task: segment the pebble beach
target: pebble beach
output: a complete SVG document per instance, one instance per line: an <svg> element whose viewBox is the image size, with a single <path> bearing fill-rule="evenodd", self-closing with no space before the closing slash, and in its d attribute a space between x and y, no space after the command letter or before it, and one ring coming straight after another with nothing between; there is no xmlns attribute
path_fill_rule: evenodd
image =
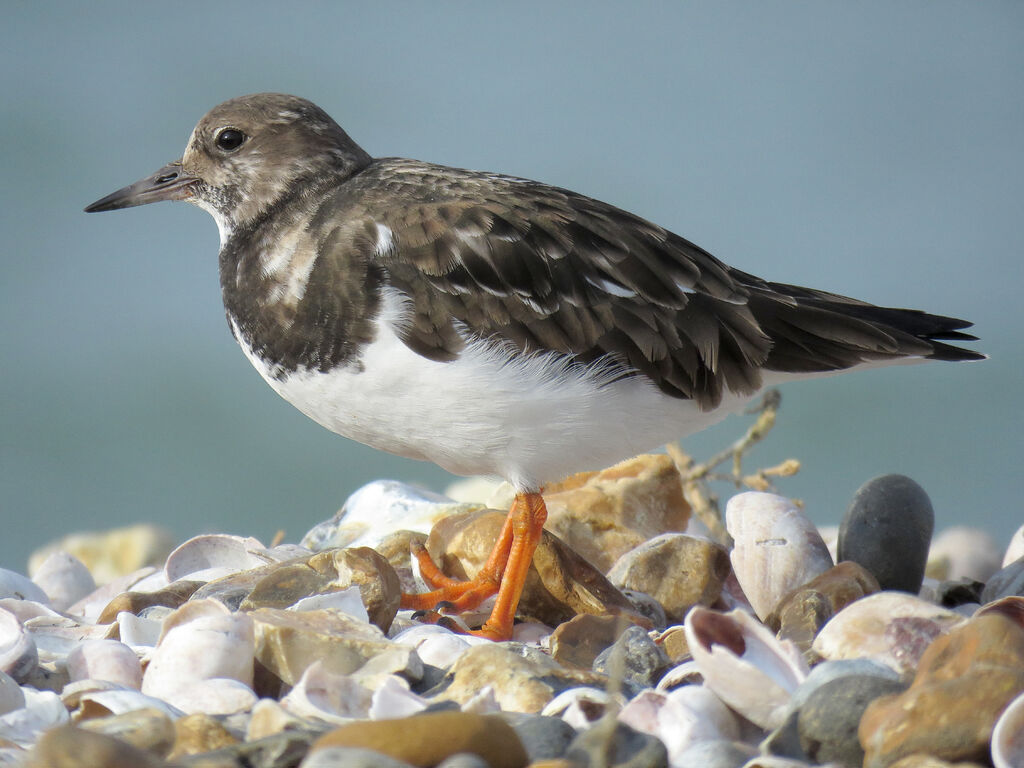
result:
<svg viewBox="0 0 1024 768"><path fill-rule="evenodd" d="M971 527L935 531L929 494L910 478L891 474L867 481L849 501L839 527L819 530L795 501L772 492L738 491L723 503L726 537L711 534L689 505L674 461L653 453L546 488L549 520L529 577L512 641L495 643L458 632L485 619L488 611L441 621L399 610L399 593L423 590L409 553L420 542L451 577L470 578L486 559L507 511L509 488L467 483L443 496L394 481L376 481L354 492L336 516L293 540L264 542L238 534L204 534L179 543L152 525L69 536L32 554L26 570L0 569L0 765L44 767L405 768L566 768L598 766L725 768L1024 766L1024 525L1005 543Z"/></svg>

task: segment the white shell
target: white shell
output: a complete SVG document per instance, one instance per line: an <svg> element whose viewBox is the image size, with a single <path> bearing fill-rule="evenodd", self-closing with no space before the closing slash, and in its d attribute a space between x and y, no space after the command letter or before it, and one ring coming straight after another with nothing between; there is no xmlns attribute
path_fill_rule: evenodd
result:
<svg viewBox="0 0 1024 768"><path fill-rule="evenodd" d="M24 575L0 567L0 598L12 598L20 600L30 600L40 603L49 604L49 598L42 589Z"/></svg>
<svg viewBox="0 0 1024 768"><path fill-rule="evenodd" d="M943 580L958 580L967 578L985 583L1000 567L1000 557L999 548L991 536L981 530L965 526L954 526L944 530L934 538L931 544L928 557L929 564L941 563L945 566Z"/></svg>
<svg viewBox="0 0 1024 768"><path fill-rule="evenodd" d="M403 630L391 639L396 643L413 647L424 663L447 670L459 657L479 639L472 636L458 635L445 628L434 625L423 624Z"/></svg>
<svg viewBox="0 0 1024 768"><path fill-rule="evenodd" d="M38 654L35 642L14 614L4 609L0 609L0 670L16 680L21 680L33 670L38 663Z"/></svg>
<svg viewBox="0 0 1024 768"><path fill-rule="evenodd" d="M24 622L24 628L31 636L37 649L40 662L56 662L63 663L68 655L82 642L89 639L104 639L110 637L115 629L111 626L83 623L73 618L59 616L55 617L35 617Z"/></svg>
<svg viewBox="0 0 1024 768"><path fill-rule="evenodd" d="M995 768L1019 768L1024 765L1024 692L1015 698L1000 715L993 730L991 745L991 753Z"/></svg>
<svg viewBox="0 0 1024 768"><path fill-rule="evenodd" d="M372 701L372 692L345 675L334 674L326 670L321 661L317 660L307 667L294 687L280 702L282 707L293 714L304 717L312 717L329 723L342 724L358 719L368 718Z"/></svg>
<svg viewBox="0 0 1024 768"><path fill-rule="evenodd" d="M33 576L33 580L47 595L55 608L63 610L95 591L96 585L90 572L82 562L70 554L61 550L57 550L50 554L43 562Z"/></svg>
<svg viewBox="0 0 1024 768"><path fill-rule="evenodd" d="M31 688L24 688L25 706L0 717L0 739L5 739L23 747L31 747L44 730L69 721L69 714L60 697L51 691L37 691Z"/></svg>
<svg viewBox="0 0 1024 768"><path fill-rule="evenodd" d="M294 611L302 611L330 609L344 613L365 622L370 620L358 586L351 586L346 589L313 595L299 600L287 609Z"/></svg>
<svg viewBox="0 0 1024 768"><path fill-rule="evenodd" d="M104 680L137 690L141 688L142 672L138 656L129 646L115 640L99 639L90 639L80 644L68 655L67 664L70 679L74 681L87 679Z"/></svg>
<svg viewBox="0 0 1024 768"><path fill-rule="evenodd" d="M680 755L695 743L712 740L736 740L740 738L740 728L736 717L710 689L701 685L687 685L667 693L651 690L643 691L626 705L618 715L619 720L642 732L657 736L665 745L668 751L670 764L674 764Z"/></svg>
<svg viewBox="0 0 1024 768"><path fill-rule="evenodd" d="M747 613L737 610L725 614L698 606L686 615L684 629L689 649L709 688L734 710L764 729L773 729L781 725L791 694L806 677L809 671L802 655L793 643L779 640L765 627Z"/></svg>
<svg viewBox="0 0 1024 768"><path fill-rule="evenodd" d="M383 537L397 530L408 530L428 533L437 521L455 512L478 509L484 505L459 503L444 496L393 480L377 480L361 487L352 494L334 517L317 525L303 536L301 544L315 551L336 547L376 546Z"/></svg>
<svg viewBox="0 0 1024 768"><path fill-rule="evenodd" d="M209 715L231 715L250 711L259 698L249 685L232 678L212 678L193 682L169 692L166 696L167 703L187 714L203 713Z"/></svg>
<svg viewBox="0 0 1024 768"><path fill-rule="evenodd" d="M25 705L25 697L21 688L13 678L5 673L0 672L0 716L21 708Z"/></svg>
<svg viewBox="0 0 1024 768"><path fill-rule="evenodd" d="M222 678L231 678L248 686L252 686L255 644L253 622L247 614L231 612L216 600L201 600L186 603L170 615L164 622L164 632L153 654L143 679L142 693L166 699L178 707L173 695L178 689L191 687L200 681Z"/></svg>
<svg viewBox="0 0 1024 768"><path fill-rule="evenodd" d="M627 703L621 693L611 697L606 691L587 687L576 687L561 692L548 702L541 711L540 715L561 717L567 723L577 730L584 730L588 728L602 716L606 708L612 703L620 709Z"/></svg>
<svg viewBox="0 0 1024 768"><path fill-rule="evenodd" d="M411 691L408 683L405 679L395 675L390 675L383 680L373 692L368 714L371 719L390 719L410 716L426 709L430 702Z"/></svg>
<svg viewBox="0 0 1024 768"><path fill-rule="evenodd" d="M657 690L666 692L682 685L702 684L703 677L696 662L691 659L675 666L662 676L656 687Z"/></svg>
<svg viewBox="0 0 1024 768"><path fill-rule="evenodd" d="M68 608L66 612L90 622L95 622L112 599L125 592L134 589L139 582L157 571L154 567L147 566L101 586Z"/></svg>
<svg viewBox="0 0 1024 768"><path fill-rule="evenodd" d="M168 583L187 578L198 581L208 581L235 573L264 565L275 560L265 555L266 548L255 538L223 534L207 534L191 538L175 549L167 558L164 569Z"/></svg>
<svg viewBox="0 0 1024 768"><path fill-rule="evenodd" d="M122 611L117 614L116 622L118 626L121 641L134 649L145 650L155 647L160 637L162 629L162 622L149 618L140 617L126 611Z"/></svg>
<svg viewBox="0 0 1024 768"><path fill-rule="evenodd" d="M812 648L822 658L831 660L861 658L871 658L883 663L902 674L911 672L915 669L924 645L937 634L943 633L966 620L963 616L906 593L894 591L883 591L862 598L847 606L829 620L814 639Z"/></svg>
<svg viewBox="0 0 1024 768"><path fill-rule="evenodd" d="M762 620L768 616L784 595L832 567L833 560L817 529L792 501L784 497L760 492L745 492L732 497L726 507L726 525L735 542L730 557L736 577L752 607Z"/></svg>
<svg viewBox="0 0 1024 768"><path fill-rule="evenodd" d="M1024 525L1022 525L1012 536L1004 556L1002 563L1003 568L1024 556Z"/></svg>
<svg viewBox="0 0 1024 768"><path fill-rule="evenodd" d="M154 708L174 719L181 717L184 713L179 709L158 698L146 695L136 690L122 689L108 689L84 692L79 695L79 703L90 701L104 708L112 715L116 715L147 708Z"/></svg>

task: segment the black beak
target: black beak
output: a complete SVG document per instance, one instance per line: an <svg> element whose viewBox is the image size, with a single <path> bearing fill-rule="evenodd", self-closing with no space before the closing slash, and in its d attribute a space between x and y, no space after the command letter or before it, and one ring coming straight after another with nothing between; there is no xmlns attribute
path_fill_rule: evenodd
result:
<svg viewBox="0 0 1024 768"><path fill-rule="evenodd" d="M184 173L180 160L168 164L151 175L100 199L85 208L85 212L99 212L120 209L166 200L186 200L194 194L194 187L200 182L197 177Z"/></svg>

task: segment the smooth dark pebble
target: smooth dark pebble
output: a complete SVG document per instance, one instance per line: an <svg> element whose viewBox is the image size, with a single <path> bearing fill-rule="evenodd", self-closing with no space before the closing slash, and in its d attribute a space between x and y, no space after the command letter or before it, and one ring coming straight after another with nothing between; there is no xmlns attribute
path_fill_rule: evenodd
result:
<svg viewBox="0 0 1024 768"><path fill-rule="evenodd" d="M620 675L624 684L635 692L654 685L672 665L670 660L664 650L654 642L645 630L637 626L631 626L622 633L612 646L606 649L597 656L592 667L594 671L606 675L613 680L617 680Z"/></svg>
<svg viewBox="0 0 1024 768"><path fill-rule="evenodd" d="M903 691L906 687L900 682L874 676L857 676L837 678L816 689L799 710L797 725L801 747L806 755L815 763L835 763L852 768L859 768L864 762L864 753L858 738L858 727L863 713L869 703L878 697Z"/></svg>
<svg viewBox="0 0 1024 768"><path fill-rule="evenodd" d="M838 560L853 560L874 575L882 590L899 590L917 594L921 587L934 525L934 513L928 494L912 479L902 475L893 474L877 477L868 481L856 492L841 522L838 540Z"/></svg>
<svg viewBox="0 0 1024 768"><path fill-rule="evenodd" d="M521 713L503 713L502 716L514 729L532 762L561 758L576 735L576 730L561 718Z"/></svg>
<svg viewBox="0 0 1024 768"><path fill-rule="evenodd" d="M570 745L565 755L566 759L588 766L604 765L608 768L668 768L668 754L665 745L656 737L642 733L614 720L602 719L592 727L579 734Z"/></svg>
<svg viewBox="0 0 1024 768"><path fill-rule="evenodd" d="M970 603L980 603L985 584L971 579L961 579L961 580L941 582L937 588L937 600L942 607L951 608Z"/></svg>

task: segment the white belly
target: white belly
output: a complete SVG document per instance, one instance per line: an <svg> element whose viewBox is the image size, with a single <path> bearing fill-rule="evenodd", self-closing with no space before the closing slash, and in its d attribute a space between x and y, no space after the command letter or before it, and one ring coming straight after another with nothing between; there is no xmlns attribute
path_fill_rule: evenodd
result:
<svg viewBox="0 0 1024 768"><path fill-rule="evenodd" d="M739 409L750 397L727 396L721 407L710 413L701 412L692 402L667 396L641 376L610 382L600 367L567 370L563 359L549 354L511 358L493 344L471 342L456 361L437 363L413 352L397 336L391 323L398 313L385 310L377 324L375 340L363 350L357 363L325 373L301 369L281 380L271 377L267 368L243 343L243 350L272 388L309 417L334 432L379 449L407 457L428 460L458 475L498 475L521 489L532 489L582 470L599 469L704 428Z"/></svg>

